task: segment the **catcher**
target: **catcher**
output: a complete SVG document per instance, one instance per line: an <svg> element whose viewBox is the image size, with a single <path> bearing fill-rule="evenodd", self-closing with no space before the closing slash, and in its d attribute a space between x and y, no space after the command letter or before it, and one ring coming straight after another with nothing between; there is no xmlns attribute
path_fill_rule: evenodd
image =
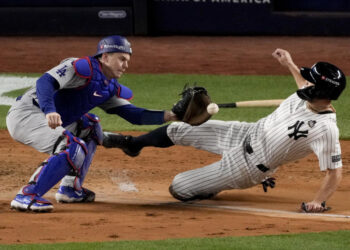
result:
<svg viewBox="0 0 350 250"><path fill-rule="evenodd" d="M127 69L130 61L132 52L131 45L125 37L119 36L108 36L98 43L96 55L82 58L70 58L63 60L60 64L43 74L36 82L36 86L27 91L24 95L18 97L16 103L10 108L6 120L9 133L17 141L30 146L41 152L47 153L51 156L41 164L31 177L28 184L21 188L11 203L12 208L22 211L46 212L53 210L53 204L42 196L62 179L61 183L55 197L58 202L93 202L95 198L95 192L83 187L84 181L98 145L109 147L113 143L115 134L103 132L97 116L88 112L95 107L99 107L109 114L117 115L133 124L160 124L178 119L172 111L165 111L149 110L135 106L128 101L134 97L131 90L117 81ZM189 103L198 100L189 95ZM182 118L186 117L186 113L180 114ZM204 93L198 89L196 93ZM192 92L193 96L198 96Z"/></svg>
<svg viewBox="0 0 350 250"><path fill-rule="evenodd" d="M138 137L120 136L118 147L131 156L137 156L144 146L167 147L175 145L192 146L199 149L222 155L221 160L205 167L184 172L175 176L169 188L170 193L178 200L185 201L210 198L223 190L234 189L244 189L262 183L264 191L275 186L275 179L269 178L281 164L297 160L313 152L318 156L320 170L324 172L325 176L319 190L312 201L302 202L301 210L305 212L323 212L328 210L325 203L335 191L342 178L342 169L341 150L339 140L339 132L336 122L336 113L330 101L338 99L346 85L346 79L344 73L337 67L327 62L318 62L310 68L298 68L293 61L288 51L282 49L278 49L272 54L281 64L289 69L293 76L299 89L281 103L279 107L271 114L254 123L211 120L199 126L192 126L185 122L175 122L169 125L161 127L149 133Z"/></svg>

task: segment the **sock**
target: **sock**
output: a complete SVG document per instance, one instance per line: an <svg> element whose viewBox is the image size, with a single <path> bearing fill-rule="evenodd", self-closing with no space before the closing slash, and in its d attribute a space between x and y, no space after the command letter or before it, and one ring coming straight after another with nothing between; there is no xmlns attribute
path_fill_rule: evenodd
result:
<svg viewBox="0 0 350 250"><path fill-rule="evenodd" d="M174 145L174 144L170 139L167 134L167 129L168 125L161 127L154 130L146 134L137 137L133 137L131 141L131 145L130 145L132 149L139 150L147 146L151 146L164 148L169 147Z"/></svg>

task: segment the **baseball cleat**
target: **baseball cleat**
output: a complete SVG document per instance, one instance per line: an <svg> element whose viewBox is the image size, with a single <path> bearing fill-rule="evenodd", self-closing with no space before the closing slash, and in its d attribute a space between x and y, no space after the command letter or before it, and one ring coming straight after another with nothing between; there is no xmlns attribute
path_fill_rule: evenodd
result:
<svg viewBox="0 0 350 250"><path fill-rule="evenodd" d="M124 137L124 143L121 147L124 153L132 157L135 157L139 155L141 150L138 150L131 147L131 142L132 144L133 137L129 135L125 136Z"/></svg>
<svg viewBox="0 0 350 250"><path fill-rule="evenodd" d="M81 188L83 189L79 191L71 187L67 186L60 186L55 196L57 202L62 203L80 203L93 202L95 199L95 193L85 188Z"/></svg>
<svg viewBox="0 0 350 250"><path fill-rule="evenodd" d="M132 145L133 143L133 137L129 135L121 135L123 134L105 132L104 140L102 145L107 148L118 148L122 149L124 153L132 157L135 157L139 155L141 150L140 148L136 148Z"/></svg>
<svg viewBox="0 0 350 250"><path fill-rule="evenodd" d="M20 211L24 211L43 212L49 212L53 210L53 206L51 202L41 197L33 195L29 195L17 194L13 201L12 199L11 206L11 208Z"/></svg>

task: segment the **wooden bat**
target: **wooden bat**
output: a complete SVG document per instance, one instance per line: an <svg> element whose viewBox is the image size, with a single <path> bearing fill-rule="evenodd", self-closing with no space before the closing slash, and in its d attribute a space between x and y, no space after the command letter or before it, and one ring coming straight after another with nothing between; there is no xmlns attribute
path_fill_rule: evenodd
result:
<svg viewBox="0 0 350 250"><path fill-rule="evenodd" d="M257 100L245 101L241 101L230 103L228 103L218 104L219 108L230 108L249 107L275 107L279 106L284 99L271 99L269 100Z"/></svg>

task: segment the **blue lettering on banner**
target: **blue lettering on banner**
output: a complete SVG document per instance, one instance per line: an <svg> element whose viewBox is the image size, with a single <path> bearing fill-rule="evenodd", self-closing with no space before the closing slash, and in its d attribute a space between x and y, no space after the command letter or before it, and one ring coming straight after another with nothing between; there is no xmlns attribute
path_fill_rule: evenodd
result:
<svg viewBox="0 0 350 250"><path fill-rule="evenodd" d="M66 64L65 66L63 66L60 70L59 68L56 72L59 76L60 77L64 76L66 72L67 68L66 70L67 66Z"/></svg>

